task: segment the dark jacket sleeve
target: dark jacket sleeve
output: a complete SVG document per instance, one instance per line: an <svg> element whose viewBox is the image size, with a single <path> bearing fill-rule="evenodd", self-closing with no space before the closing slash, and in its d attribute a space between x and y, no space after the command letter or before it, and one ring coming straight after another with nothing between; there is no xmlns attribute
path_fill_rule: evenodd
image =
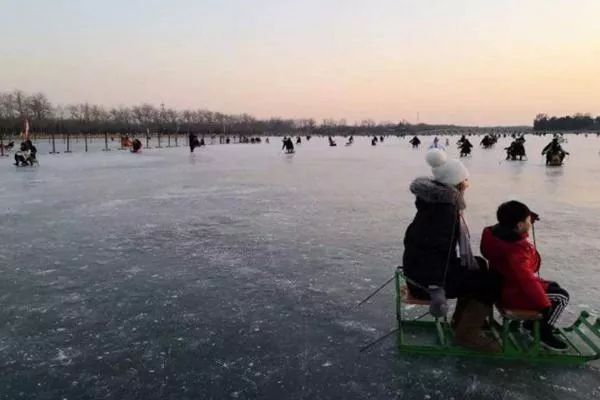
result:
<svg viewBox="0 0 600 400"><path fill-rule="evenodd" d="M548 151L550 148L552 144L551 142L550 144L546 145L543 149L541 154L543 155L548 152Z"/></svg>
<svg viewBox="0 0 600 400"><path fill-rule="evenodd" d="M453 261L456 256L455 248L458 238L458 211L455 205L449 204L436 204L427 206L417 205L418 211L413 221L407 229L404 244L405 250L403 259L405 272L407 276L424 286L433 285L443 285L444 277L448 263Z"/></svg>

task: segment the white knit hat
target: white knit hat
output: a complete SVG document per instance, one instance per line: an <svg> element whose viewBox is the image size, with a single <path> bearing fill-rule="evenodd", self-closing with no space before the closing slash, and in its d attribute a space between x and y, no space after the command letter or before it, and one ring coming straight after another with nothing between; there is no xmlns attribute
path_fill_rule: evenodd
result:
<svg viewBox="0 0 600 400"><path fill-rule="evenodd" d="M428 151L426 157L426 161L432 168L432 172L435 180L450 186L454 186L469 178L469 174L467 169L459 160L453 159L448 159L446 154L443 150L434 148Z"/></svg>

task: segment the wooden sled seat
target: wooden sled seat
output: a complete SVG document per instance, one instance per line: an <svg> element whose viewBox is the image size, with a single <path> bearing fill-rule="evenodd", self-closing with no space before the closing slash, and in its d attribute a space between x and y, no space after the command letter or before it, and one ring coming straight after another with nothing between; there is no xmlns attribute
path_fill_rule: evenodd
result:
<svg viewBox="0 0 600 400"><path fill-rule="evenodd" d="M406 285L402 285L401 287L400 285L400 293L401 301L405 304L416 305L429 306L430 304L430 300L419 299L412 296Z"/></svg>
<svg viewBox="0 0 600 400"><path fill-rule="evenodd" d="M505 319L514 320L538 320L542 319L542 315L539 312L531 310L509 309L497 307L500 313Z"/></svg>

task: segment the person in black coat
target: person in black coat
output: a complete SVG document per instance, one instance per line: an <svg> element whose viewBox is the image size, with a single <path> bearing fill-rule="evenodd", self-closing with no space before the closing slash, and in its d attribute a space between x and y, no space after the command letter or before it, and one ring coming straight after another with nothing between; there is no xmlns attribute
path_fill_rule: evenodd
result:
<svg viewBox="0 0 600 400"><path fill-rule="evenodd" d="M137 153L141 150L142 146L142 144L140 140L136 138L132 142L132 147L131 152L133 153Z"/></svg>
<svg viewBox="0 0 600 400"><path fill-rule="evenodd" d="M193 153L195 148L198 147L202 146L201 142L199 140L197 135L193 133L190 133L189 135L189 139L188 141L190 149L190 152Z"/></svg>
<svg viewBox="0 0 600 400"><path fill-rule="evenodd" d="M480 330L493 305L499 299L500 283L499 278L489 271L483 258L474 256L471 249L468 229L462 213L466 207L464 194L469 185L468 180L468 171L460 161L447 158L446 153L440 149L432 149L427 152L426 160L432 168L434 178L417 178L410 185L410 190L416 197L417 213L406 231L404 242L403 268L411 295L417 298L432 300L432 310L445 308L446 298L458 298L457 305L452 321L457 344L477 350L495 352L500 350L497 343L484 337Z"/></svg>

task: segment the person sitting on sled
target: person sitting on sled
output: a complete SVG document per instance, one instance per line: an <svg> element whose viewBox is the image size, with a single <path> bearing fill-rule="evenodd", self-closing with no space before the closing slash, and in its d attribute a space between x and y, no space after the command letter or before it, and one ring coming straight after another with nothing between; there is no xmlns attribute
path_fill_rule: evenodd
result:
<svg viewBox="0 0 600 400"><path fill-rule="evenodd" d="M32 166L37 160L36 155L37 157L37 148L35 147L30 139L26 140L27 147L29 151L29 156L27 160Z"/></svg>
<svg viewBox="0 0 600 400"><path fill-rule="evenodd" d="M429 147L429 149L437 148L438 149L444 150L444 148L439 142L439 138L437 137L435 137L432 143Z"/></svg>
<svg viewBox="0 0 600 400"><path fill-rule="evenodd" d="M518 156L521 161L526 155L524 144L525 140L523 137L519 137L512 142L508 147L503 149L507 152L506 160L513 159L511 160L516 160Z"/></svg>
<svg viewBox="0 0 600 400"><path fill-rule="evenodd" d="M459 146L460 152L460 156L462 157L467 156L471 154L471 150L473 147L472 143L466 138L464 138Z"/></svg>
<svg viewBox="0 0 600 400"><path fill-rule="evenodd" d="M425 159L432 169L433 178L422 177L414 180L410 185L410 190L416 197L417 214L406 230L404 242L403 267L408 289L412 296L422 299L431 299L431 312L437 316L444 316L447 308L446 299L458 298L452 324L456 344L480 351L499 352L500 348L497 342L484 336L481 328L499 297L500 283L497 277L488 270L486 261L480 257L475 257L471 249L469 232L463 214L466 207L464 195L468 186L468 171L460 161L447 158L445 151L438 149L430 149Z"/></svg>
<svg viewBox="0 0 600 400"><path fill-rule="evenodd" d="M37 149L29 139L21 143L20 147L20 151L16 152L14 156L15 160L15 165L17 166L21 165L22 166L32 165L38 160L36 159Z"/></svg>
<svg viewBox="0 0 600 400"><path fill-rule="evenodd" d="M22 166L27 165L27 159L29 156L29 151L26 142L22 142L20 145L20 150L16 152L14 156L15 162L14 166Z"/></svg>
<svg viewBox="0 0 600 400"><path fill-rule="evenodd" d="M528 238L528 233L535 221L540 219L524 204L517 201L510 201L500 205L497 211L498 224L484 228L481 243L481 254L489 260L490 268L500 273L503 277L503 281L499 305L504 308L513 309L538 311L542 316L540 334L541 344L550 349L560 351L567 350L568 346L553 333L553 327L561 314L568 304L569 296L568 292L555 282L545 280L536 275L539 271L541 263L540 255ZM533 333L533 321L525 321L524 328Z"/></svg>
<svg viewBox="0 0 600 400"><path fill-rule="evenodd" d="M141 150L142 146L142 144L140 140L136 138L137 139L133 139L132 143L132 147L131 152L133 153L137 153Z"/></svg>
<svg viewBox="0 0 600 400"><path fill-rule="evenodd" d="M282 150L284 150L289 154L294 153L294 145L292 140L290 136L290 138L284 137L283 141L281 142L283 143Z"/></svg>
<svg viewBox="0 0 600 400"><path fill-rule="evenodd" d="M408 142L411 143L413 148L418 148L421 143L420 139L416 136L415 136Z"/></svg>
<svg viewBox="0 0 600 400"><path fill-rule="evenodd" d="M546 156L546 165L550 164L552 160L555 156L558 157L561 165L565 157L565 156L571 154L564 150L560 144L558 137L554 137L552 141L547 145L543 149L541 154Z"/></svg>

